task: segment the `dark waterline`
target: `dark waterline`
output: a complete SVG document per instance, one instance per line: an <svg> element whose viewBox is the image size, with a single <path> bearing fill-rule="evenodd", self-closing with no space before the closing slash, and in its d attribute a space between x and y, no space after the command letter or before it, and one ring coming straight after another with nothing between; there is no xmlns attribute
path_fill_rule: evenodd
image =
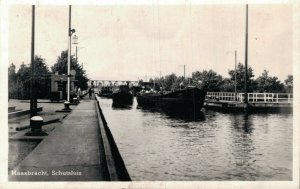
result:
<svg viewBox="0 0 300 189"><path fill-rule="evenodd" d="M158 181L191 181L214 180L292 180L292 137L293 133L292 114L281 114L277 113L261 114L233 114L210 111L203 109L196 122L189 119L181 118L154 111L139 109L135 99L132 107L122 108L112 108L112 99L103 99L99 102L120 151L132 180Z"/></svg>

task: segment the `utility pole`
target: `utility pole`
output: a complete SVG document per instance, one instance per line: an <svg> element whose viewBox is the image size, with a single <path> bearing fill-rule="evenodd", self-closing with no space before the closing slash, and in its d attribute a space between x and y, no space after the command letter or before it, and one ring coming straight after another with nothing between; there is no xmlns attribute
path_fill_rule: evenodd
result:
<svg viewBox="0 0 300 189"><path fill-rule="evenodd" d="M34 79L35 73L35 68L34 57L35 51L34 53L35 47L34 49L35 41L35 5L32 5L32 28L31 45L31 72L30 89L30 118L37 115L37 102L35 92L35 77Z"/></svg>
<svg viewBox="0 0 300 189"><path fill-rule="evenodd" d="M71 37L72 33L71 28L71 5L69 5L69 22L68 37L68 62L66 63L68 63L67 67L68 65L67 74L68 78L67 83L67 102L70 102L70 63L71 59L70 61L71 55Z"/></svg>
<svg viewBox="0 0 300 189"><path fill-rule="evenodd" d="M245 101L243 101L247 104L245 105L248 105L248 88L247 84L248 78L248 72L247 74L248 70L248 4L246 4L246 34L245 39L246 37L245 42Z"/></svg>
<svg viewBox="0 0 300 189"><path fill-rule="evenodd" d="M70 75L71 53L71 37L72 35L75 31L75 29L71 29L71 5L69 5L69 20L68 37L68 52L67 69L67 100L68 101L64 102L65 107L64 110L70 111L71 109L69 108L70 102L70 81L71 73Z"/></svg>
<svg viewBox="0 0 300 189"><path fill-rule="evenodd" d="M237 102L237 82L236 73L237 69L236 71L237 56L237 52L235 49L235 99Z"/></svg>

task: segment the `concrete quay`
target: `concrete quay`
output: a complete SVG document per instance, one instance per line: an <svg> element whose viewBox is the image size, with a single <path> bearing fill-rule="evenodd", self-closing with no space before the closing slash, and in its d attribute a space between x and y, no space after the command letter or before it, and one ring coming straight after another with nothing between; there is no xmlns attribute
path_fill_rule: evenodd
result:
<svg viewBox="0 0 300 189"><path fill-rule="evenodd" d="M108 129L100 129L104 126L102 118L99 114L99 110L102 113L97 103L94 99L90 100L88 98L84 98L72 111L63 121L62 125L57 127L16 167L9 172L9 180L12 181L108 181L112 180L109 170L114 170L115 174L119 171L109 163L109 166L107 162L116 162L121 156L116 158L113 154L109 154L105 151L107 148L114 152L119 150L110 148L111 141L108 141L102 137L106 133L100 133ZM118 177L116 179L123 180L122 178ZM130 179L129 174L128 176L126 180ZM126 169L124 165L123 169Z"/></svg>

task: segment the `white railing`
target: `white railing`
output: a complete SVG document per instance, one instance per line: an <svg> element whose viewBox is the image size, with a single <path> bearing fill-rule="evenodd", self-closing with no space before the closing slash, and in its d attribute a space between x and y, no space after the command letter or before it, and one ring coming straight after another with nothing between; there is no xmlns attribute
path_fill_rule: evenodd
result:
<svg viewBox="0 0 300 189"><path fill-rule="evenodd" d="M293 94L291 93L248 93L248 102L251 103L293 103ZM238 101L243 102L244 100L245 94L243 93L236 93L236 94L233 92L207 92L207 94L205 98L207 100L211 100L230 101Z"/></svg>

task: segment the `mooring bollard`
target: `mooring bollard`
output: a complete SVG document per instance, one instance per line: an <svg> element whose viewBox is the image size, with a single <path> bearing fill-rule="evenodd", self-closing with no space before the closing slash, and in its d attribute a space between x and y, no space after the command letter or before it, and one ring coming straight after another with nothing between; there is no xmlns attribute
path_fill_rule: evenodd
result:
<svg viewBox="0 0 300 189"><path fill-rule="evenodd" d="M43 124L43 118L39 116L36 116L32 117L30 121L31 121L31 131L37 133L41 132L42 130L41 128Z"/></svg>
<svg viewBox="0 0 300 189"><path fill-rule="evenodd" d="M70 110L70 102L66 101L65 100L64 105L65 106L64 110Z"/></svg>
<svg viewBox="0 0 300 189"><path fill-rule="evenodd" d="M39 116L35 116L30 119L30 123L31 131L27 132L26 135L31 136L44 136L48 134L44 132L42 130L43 121L43 118Z"/></svg>

